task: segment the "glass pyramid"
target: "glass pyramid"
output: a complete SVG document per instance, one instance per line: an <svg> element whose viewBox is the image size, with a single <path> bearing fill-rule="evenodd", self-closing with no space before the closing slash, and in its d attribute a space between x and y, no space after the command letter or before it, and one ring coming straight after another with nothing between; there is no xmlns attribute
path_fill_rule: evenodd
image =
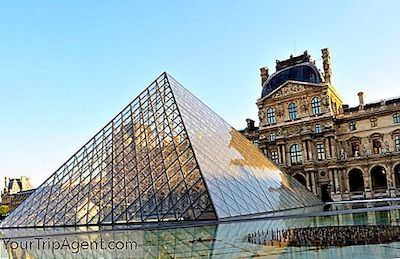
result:
<svg viewBox="0 0 400 259"><path fill-rule="evenodd" d="M250 142L194 96L167 73L163 73L122 111L52 175L26 200L19 206L2 222L1 227L23 227L100 225L191 220L219 220L233 217L295 208L319 204L320 200L293 178L283 173L272 163Z"/></svg>

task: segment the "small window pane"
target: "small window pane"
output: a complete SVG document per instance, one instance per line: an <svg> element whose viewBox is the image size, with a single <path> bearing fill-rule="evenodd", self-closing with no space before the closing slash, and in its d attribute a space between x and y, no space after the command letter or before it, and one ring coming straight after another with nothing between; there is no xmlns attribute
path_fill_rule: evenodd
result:
<svg viewBox="0 0 400 259"><path fill-rule="evenodd" d="M395 137L395 141L396 151L400 151L400 135L396 135Z"/></svg>
<svg viewBox="0 0 400 259"><path fill-rule="evenodd" d="M393 116L393 123L395 124L399 124L400 122L400 114L399 113L395 113Z"/></svg>
<svg viewBox="0 0 400 259"><path fill-rule="evenodd" d="M276 163L278 163L278 152L274 150L275 151L271 151L271 160L275 162Z"/></svg>
<svg viewBox="0 0 400 259"><path fill-rule="evenodd" d="M320 114L321 112L321 105L319 97L314 97L311 102L312 110L312 114Z"/></svg>
<svg viewBox="0 0 400 259"><path fill-rule="evenodd" d="M315 127L315 133L321 133L321 125L320 124L316 124Z"/></svg>
<svg viewBox="0 0 400 259"><path fill-rule="evenodd" d="M349 124L349 129L352 131L356 130L356 125L355 121L350 121Z"/></svg>
<svg viewBox="0 0 400 259"><path fill-rule="evenodd" d="M271 107L267 109L267 122L268 124L272 124L276 123L276 121L275 110Z"/></svg>
<svg viewBox="0 0 400 259"><path fill-rule="evenodd" d="M276 141L276 136L275 132L271 132L270 137L270 141Z"/></svg>
<svg viewBox="0 0 400 259"><path fill-rule="evenodd" d="M318 160L325 160L325 154L324 145L322 144L318 144L316 145L317 151L317 156Z"/></svg>
<svg viewBox="0 0 400 259"><path fill-rule="evenodd" d="M302 153L300 145L296 144L295 144L290 147L290 151L291 163L294 164L300 164L302 161Z"/></svg>
<svg viewBox="0 0 400 259"><path fill-rule="evenodd" d="M291 120L295 120L297 117L297 107L295 103L290 103L288 107L289 115L289 119Z"/></svg>

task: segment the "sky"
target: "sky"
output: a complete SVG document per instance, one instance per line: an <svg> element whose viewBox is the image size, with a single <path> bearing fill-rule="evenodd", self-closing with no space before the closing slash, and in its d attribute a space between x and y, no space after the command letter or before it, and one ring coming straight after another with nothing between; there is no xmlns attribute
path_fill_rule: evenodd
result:
<svg viewBox="0 0 400 259"><path fill-rule="evenodd" d="M66 1L16 1L0 2L0 177L18 177L22 175L31 177L33 184L37 186L48 177L153 80L165 70L238 130L244 128L246 118L257 118L256 100L261 94L259 67L268 66L271 73L275 71L275 59L287 59L291 54L298 55L307 49L322 70L321 49L330 46L333 71L333 82L346 104L357 105L357 92L364 91L366 102L400 96L400 15L400 1L300 1L219 1L89 1L72 0Z"/></svg>

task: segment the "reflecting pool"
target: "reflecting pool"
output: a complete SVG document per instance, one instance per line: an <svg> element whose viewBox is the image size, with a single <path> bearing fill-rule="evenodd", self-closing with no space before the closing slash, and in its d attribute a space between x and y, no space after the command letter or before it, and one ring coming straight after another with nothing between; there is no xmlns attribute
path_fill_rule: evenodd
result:
<svg viewBox="0 0 400 259"><path fill-rule="evenodd" d="M350 204L333 205L327 209L329 213L322 213L317 216L250 220L216 225L206 225L165 229L129 230L124 229L112 230L91 228L87 229L18 229L0 230L3 240L1 246L1 258L69 258L73 257L78 258L195 258L199 257L214 258L240 258L257 257L280 258L391 258L400 257L400 242L374 245L358 245L343 247L330 247L326 248L308 247L286 247L268 246L249 243L247 237L249 233L277 229L299 227L334 226L353 225L400 225L400 211L394 203L376 204L364 204L358 203L355 210ZM341 212L352 209L352 213L342 214L328 214L335 212Z"/></svg>

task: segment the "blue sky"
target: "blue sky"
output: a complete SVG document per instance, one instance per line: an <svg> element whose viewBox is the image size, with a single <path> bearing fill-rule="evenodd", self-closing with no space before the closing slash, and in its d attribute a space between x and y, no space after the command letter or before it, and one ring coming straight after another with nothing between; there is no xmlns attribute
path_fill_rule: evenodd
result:
<svg viewBox="0 0 400 259"><path fill-rule="evenodd" d="M366 93L366 102L400 95L400 32L400 1L301 1L238 1L5 1L0 4L0 86L0 177L28 175L37 186L52 173L158 75L166 70L236 128L243 128L247 117L257 118L256 100L261 94L259 67L268 66L273 73L276 59L285 59L291 54L300 54L307 49L321 68L320 48L330 47L333 69L333 81L346 103L353 105L357 103L356 93L361 90Z"/></svg>

